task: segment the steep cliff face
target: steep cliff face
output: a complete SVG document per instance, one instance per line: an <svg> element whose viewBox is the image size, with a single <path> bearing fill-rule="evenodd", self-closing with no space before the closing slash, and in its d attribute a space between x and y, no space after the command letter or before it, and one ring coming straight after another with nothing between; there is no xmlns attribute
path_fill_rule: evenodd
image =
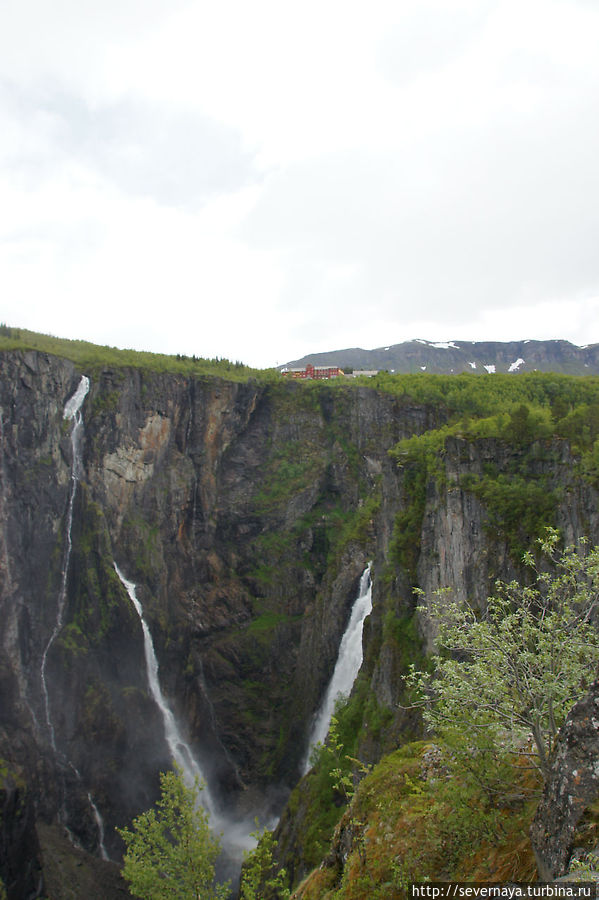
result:
<svg viewBox="0 0 599 900"><path fill-rule="evenodd" d="M170 763L160 715L148 692L141 625L113 564L135 583L158 655L163 690L207 776L217 801L239 814L264 806L265 794L284 795L297 776L311 718L330 674L361 571L375 546L374 518L383 475L393 467L385 451L400 438L427 427L428 414L420 409L400 411L395 400L362 389L335 396L325 386L306 393L294 385L257 385L120 370L90 372L91 386L80 410L83 422L78 475L73 468L72 422L62 416L66 401L75 391L82 375L68 362L39 353L4 353L1 360L0 536L2 641L6 662L1 756L21 768L35 817L63 822L74 840L90 851L119 857L119 842L113 830L156 799L157 773Z"/></svg>
<svg viewBox="0 0 599 900"><path fill-rule="evenodd" d="M402 678L417 638L424 653L432 651L435 636L433 627L425 612L410 618L415 606L413 588L418 588L425 599L438 589L450 588L456 598L476 603L482 611L497 579L527 578L521 559L539 524L556 526L568 545L584 534L593 542L599 538L598 494L596 488L581 476L567 441L555 439L513 445L494 439L470 440L448 437L432 471L425 472L416 502L411 463L391 472L384 488L385 498L377 524L377 551L375 570L374 609L370 618L362 678L368 682L368 689L381 708L393 711L386 738L375 748L375 760L383 748L392 749L399 733L411 725L406 713L397 709L402 700ZM485 489L488 483L505 492L504 496ZM404 529L398 549L398 525Z"/></svg>
<svg viewBox="0 0 599 900"><path fill-rule="evenodd" d="M374 564L373 611L365 625L364 660L347 712L357 723L357 745L345 747L345 751L372 765L410 739L422 736L422 726L415 711L407 709L402 677L410 663L423 664L423 654L433 649L435 632L426 612L415 612L414 587L422 591L423 600L438 588L450 588L457 598L476 603L482 611L497 579L527 578L521 559L520 540L531 541L537 521L559 528L567 544L584 534L595 543L599 537L598 492L581 476L567 441L551 439L513 444L493 439L448 438L428 469L420 459L384 471L382 487L383 500L374 524L376 535ZM324 818L321 832L314 825L320 814L311 773L296 788L276 830L279 863L290 873L295 886L314 868L324 864L331 830ZM505 490L508 503L485 490L490 473ZM318 778L319 791L330 789L330 784ZM531 496L538 501L540 507L530 510ZM520 499L511 491L513 477ZM551 836L552 820L543 823ZM524 484L530 485L530 496L523 489Z"/></svg>
<svg viewBox="0 0 599 900"><path fill-rule="evenodd" d="M414 719L399 709L402 671L431 639L426 620L414 618L414 584L428 590L446 584L482 603L492 578L516 570L510 529L476 487L491 459L500 472L523 466L555 496L554 518L567 536L598 533L596 492L575 476L567 443L553 440L525 452L499 444L451 439L433 476L398 464L388 452L397 442L442 424L442 412L363 387L342 389L323 384L237 382L121 368L80 372L68 361L34 352L13 351L0 354L0 638L2 642L0 748L7 811L3 817L3 877L9 880L24 839L19 829L59 821L85 850L117 859L121 849L115 830L156 799L158 773L171 762L161 715L149 692L141 622L114 565L134 584L154 641L163 692L209 782L216 803L232 818L276 811L298 778L311 720L330 677L362 570L373 559L373 612L365 626L363 670L358 683L361 754L372 760L419 727ZM64 407L84 374L91 380L82 404L80 442L72 443L74 420L63 418ZM40 885L39 856L31 840L27 890L34 896ZM16 822L16 796L28 814Z"/></svg>

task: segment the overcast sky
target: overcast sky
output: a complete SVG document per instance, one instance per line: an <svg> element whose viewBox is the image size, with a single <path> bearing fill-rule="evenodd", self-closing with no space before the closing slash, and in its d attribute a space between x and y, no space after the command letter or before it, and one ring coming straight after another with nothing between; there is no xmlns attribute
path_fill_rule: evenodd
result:
<svg viewBox="0 0 599 900"><path fill-rule="evenodd" d="M369 349L414 338L434 340L502 340L564 338L578 344L599 343L599 5L595 0L367 0L250 0L0 0L0 320L11 325L122 347L230 358L263 368L309 353L358 346Z"/></svg>

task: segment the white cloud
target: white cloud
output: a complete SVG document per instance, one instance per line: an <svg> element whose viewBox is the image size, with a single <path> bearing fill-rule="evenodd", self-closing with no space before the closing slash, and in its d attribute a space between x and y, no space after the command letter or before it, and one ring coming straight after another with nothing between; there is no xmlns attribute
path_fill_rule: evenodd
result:
<svg viewBox="0 0 599 900"><path fill-rule="evenodd" d="M421 335L431 340L539 337L564 337L579 343L597 341L599 186L599 123L597 119L599 10L592 4L562 0L374 1L349 7L337 0L288 4L273 0L206 2L202 0L108 0L100 5L84 0L6 0L0 12L0 273L3 285L0 318L18 325L148 349L227 356L265 365L316 351L356 345L372 347Z"/></svg>

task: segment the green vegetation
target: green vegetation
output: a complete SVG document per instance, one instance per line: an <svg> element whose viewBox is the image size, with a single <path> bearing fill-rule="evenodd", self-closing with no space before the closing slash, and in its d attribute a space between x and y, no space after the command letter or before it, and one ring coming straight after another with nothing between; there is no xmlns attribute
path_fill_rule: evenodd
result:
<svg viewBox="0 0 599 900"><path fill-rule="evenodd" d="M492 536L505 539L516 558L521 559L530 539L540 534L546 523L553 520L560 495L550 487L545 478L541 477L530 479L518 473L509 474L495 472L481 476L465 476L461 481L462 489L470 491L478 497L487 511L488 517L484 527Z"/></svg>
<svg viewBox="0 0 599 900"><path fill-rule="evenodd" d="M290 620L290 617L284 614L273 611L269 611L260 615L249 623L248 631L253 634L264 632L268 632L275 628L282 623Z"/></svg>
<svg viewBox="0 0 599 900"><path fill-rule="evenodd" d="M427 493L433 482L441 493L459 487L476 495L487 512L486 528L493 537L505 541L515 562L520 559L525 548L540 535L544 524L554 524L560 495L548 472L554 480L559 458L559 442L566 439L579 461L574 474L599 485L599 379L535 373L516 377L499 375L488 378L476 376L384 376L378 386L398 395L406 402L416 402L430 406L437 424L422 433L399 441L390 452L403 471L404 502L396 520L389 551L389 567L384 577L391 580L397 567L407 570L415 584L422 523ZM485 443L476 457L491 455L493 459L480 473L476 468L462 476L459 484L452 482L447 458L462 460L462 468L469 466L468 445Z"/></svg>
<svg viewBox="0 0 599 900"><path fill-rule="evenodd" d="M453 747L453 756L491 790L503 777L504 764L525 755L543 779L548 775L554 742L568 712L593 679L599 660L599 635L592 619L599 600L599 548L587 549L584 540L558 554L558 532L549 528L540 544L544 558L537 564L531 551L525 555L525 563L534 577L532 585L497 582L495 595L488 598L485 614L450 599L445 591L437 592L420 610L431 618L438 631L436 642L441 654L433 657L433 673L412 670L406 681L420 694L426 723Z"/></svg>
<svg viewBox="0 0 599 900"><path fill-rule="evenodd" d="M410 743L384 757L364 779L355 778L362 765L353 757L360 742L360 724L377 711L367 711L369 696L358 683L350 702L339 706L327 746L317 748L313 760L315 769L296 791L296 805L302 789L310 805L301 840L313 839L304 861L321 856L294 895L300 900L394 900L406 897L410 881L533 881L537 873L528 834L558 730L570 709L594 677L599 659L599 635L591 621L599 601L599 548L589 548L584 541L559 552L557 531L547 528L536 555L526 553L524 582L499 583L484 612L453 602L447 592L437 592L421 610L436 622L439 654L432 658L431 672L423 671L420 659L405 680L434 735L434 743ZM409 643L415 620L393 616L389 610L384 618L384 639ZM577 841L589 849L597 845L599 804L594 806L580 826ZM327 832L333 836L327 853Z"/></svg>
<svg viewBox="0 0 599 900"><path fill-rule="evenodd" d="M64 626L59 636L59 643L63 650L75 657L86 653L89 648L89 642L78 623L72 622Z"/></svg>
<svg viewBox="0 0 599 900"><path fill-rule="evenodd" d="M420 541L426 498L426 491L431 463L425 455L419 460L406 468L403 482L404 498L404 505L396 516L388 552L388 565L383 577L387 580L392 578L398 568L405 569L415 584L416 580L416 570L420 548Z"/></svg>
<svg viewBox="0 0 599 900"><path fill-rule="evenodd" d="M284 868L277 871L274 854L277 844L271 832L265 829L261 834L258 830L251 835L258 841L255 850L246 853L241 875L240 892L240 900L289 900L290 891L286 886L287 876Z"/></svg>
<svg viewBox="0 0 599 900"><path fill-rule="evenodd" d="M575 376L535 372L518 374L496 374L490 377L472 374L462 374L454 376L420 374L412 375L390 375L383 373L368 381L368 385L400 398L406 404L418 403L446 413L448 422L475 420L501 416L506 413L512 413L523 405L528 407L530 420L525 427L526 432L541 428L548 410L553 423L569 418L573 410L582 405L598 406L599 400L599 376ZM494 426L504 428L507 423L498 419Z"/></svg>
<svg viewBox="0 0 599 900"><path fill-rule="evenodd" d="M433 880L492 881L529 881L534 879L535 863L528 839L528 829L534 810L534 801L508 802L508 795L518 795L528 776L525 769L515 770L505 796L491 803L481 789L449 775L442 762L442 745L422 742L405 745L382 759L358 785L350 805L339 820L327 859L305 879L294 895L300 900L397 900L408 896L408 882Z"/></svg>
<svg viewBox="0 0 599 900"><path fill-rule="evenodd" d="M325 454L321 451L310 460L299 461L294 464L274 465L274 476L269 473L256 499L256 511L261 515L270 513L276 509L285 510L292 498L302 493L311 491L317 495L308 512L298 518L288 530L279 530L261 535L257 543L258 556L263 561L255 573L267 580L272 574L272 563L266 560L270 557L278 562L291 551L295 557L295 546L305 542L306 534L311 531L313 545L302 562L308 567L314 567L317 556L327 566L339 559L343 551L350 542L366 543L371 523L381 504L381 493L378 487L359 500L356 508L348 508L347 501L342 502L336 492L329 493L319 485L325 473Z"/></svg>
<svg viewBox="0 0 599 900"><path fill-rule="evenodd" d="M599 435L599 376L580 377L543 373L529 373L520 375L495 375L489 378L472 375L445 376L419 375L380 376L374 383L381 389L400 398L405 404L416 403L434 410L437 418L436 438L428 431L425 436L425 445L421 444L418 437L400 443L397 449L399 458L424 450L430 451L432 442L442 447L445 437L451 434L473 440L492 438L504 440L515 445L525 445L555 434L571 441L579 453L590 449Z"/></svg>
<svg viewBox="0 0 599 900"><path fill-rule="evenodd" d="M122 625L123 617L131 617L135 615L129 603L123 604L122 586L111 562L106 524L101 507L91 500L86 486L82 483L79 487L81 502L78 524L73 541L71 565L75 574L74 583L75 589L71 591L67 613L67 621L58 638L59 643L64 650L76 657L101 644L112 631Z"/></svg>
<svg viewBox="0 0 599 900"><path fill-rule="evenodd" d="M257 513L261 515L267 514L279 509L284 509L293 496L310 488L322 473L323 463L321 448L315 443L307 441L291 441L279 447L270 459L266 475L254 500Z"/></svg>
<svg viewBox="0 0 599 900"><path fill-rule="evenodd" d="M541 780L529 766L544 772L558 725L597 660L597 644L588 628L585 582L599 567L598 551L555 556L555 533L545 540L560 574L550 580L528 554L525 584L499 584L484 614L454 605L444 593L431 598L429 611L438 618L441 647L432 679L426 672L414 615L407 600L403 609L395 582L399 571L416 584L423 518L433 495L462 490L477 498L487 514L483 525L494 539L506 543L516 564L547 523L554 523L561 493L572 486L558 472L566 441L578 459L575 474L599 486L599 379L531 373L526 375L378 376L364 384L392 396L411 416L392 428L425 430L398 442L390 453L402 470L400 503L391 538L378 615L383 627L369 647L370 664L386 644L393 666L414 664L411 685L427 703L427 720L440 734L436 747L442 758L432 779L422 774L431 745L414 745L391 754L364 779L358 754L376 758L389 746L398 712L378 702L366 674L358 678L350 700L337 708L328 743L315 751L313 771L292 794L288 810L297 815L303 865L319 865L336 830L349 838L349 856L342 872L326 865L315 876L304 897L381 898L400 896L410 878L483 876L526 880L533 871L526 835L533 800L523 799L508 813L504 797L535 792ZM371 545L373 522L383 501L381 480L366 475L365 444L350 439L350 401L356 382L288 383L272 372L257 372L225 360L200 360L103 348L0 327L0 349L31 348L67 357L86 370L121 367L110 390L94 399L96 413L116 409L124 369L269 382L270 448L252 499L252 563L237 560L254 618L221 638L222 665L239 665L239 683L232 692L241 735L259 736L257 773L267 781L279 768L297 724L288 702L288 684L267 685L256 674L272 670L272 645L286 642L300 623L292 587L282 604L278 584L294 585L317 584L324 595L349 544ZM72 554L79 586L59 641L72 658L85 652L131 611L114 570L101 564L105 526L99 512L86 500ZM157 893L179 883L165 866L184 864L170 855L179 842L174 819L162 828L158 811L133 823L145 846L157 845L158 872L148 868L149 856L129 831L130 878L148 878L139 896L189 896L184 893ZM128 512L121 534L137 570L151 585L163 563L158 527ZM286 895L273 869L273 837L265 834L247 864L243 898ZM87 688L85 729L93 735L110 711L110 699L93 684ZM160 809L181 819L187 801L164 784ZM475 853L501 856L506 867L484 870ZM391 433L388 421L372 427L369 446ZM518 690L526 681L536 689L532 700ZM187 656L186 675L194 677L194 659ZM213 854L205 842L197 853ZM149 394L152 379L142 378Z"/></svg>
<svg viewBox="0 0 599 900"><path fill-rule="evenodd" d="M131 894L144 900L198 900L226 900L229 890L229 885L214 886L214 868L219 849L219 841L211 834L207 814L200 804L200 787L197 781L193 787L186 787L180 770L161 774L161 796L155 808L138 816L132 823L133 831L126 828L118 830L126 845L122 875L128 883Z"/></svg>
<svg viewBox="0 0 599 900"><path fill-rule="evenodd" d="M155 372L165 372L193 376L211 375L223 377L229 380L244 381L251 377L267 381L280 378L276 370L261 370L253 369L240 362L232 362L226 359L204 359L179 354L175 356L97 345L85 341L65 339L21 329L10 328L0 325L0 350L35 350L68 359L87 371L92 372L108 367L130 367Z"/></svg>
<svg viewBox="0 0 599 900"><path fill-rule="evenodd" d="M496 374L492 376L471 373L450 376L421 373L397 375L381 372L375 378L345 380L288 382L282 379L276 369L259 370L225 359L205 359L181 354L169 355L98 345L85 341L60 338L0 324L0 350L35 350L65 358L90 371L108 367L116 368L129 367L150 371L189 375L212 375L238 381L258 379L280 387L280 405L287 404L289 413L295 416L300 406L317 410L330 392L346 392L362 385L398 397L405 404L419 404L435 410L450 423L470 423L473 428L489 432L511 432L514 440L529 440L532 434L556 433L580 443L580 450L589 448L599 436L599 376L572 376L548 373ZM338 439L343 444L343 432L339 431ZM481 426L476 424L479 419L488 420Z"/></svg>

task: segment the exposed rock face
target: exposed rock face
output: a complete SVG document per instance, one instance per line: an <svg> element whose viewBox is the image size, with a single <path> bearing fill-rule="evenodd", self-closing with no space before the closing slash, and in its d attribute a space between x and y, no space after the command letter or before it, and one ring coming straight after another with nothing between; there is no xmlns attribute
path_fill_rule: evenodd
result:
<svg viewBox="0 0 599 900"><path fill-rule="evenodd" d="M531 828L531 837L540 878L546 881L565 875L572 850L575 831L586 808L599 798L599 680L595 680L587 695L574 706L559 733L550 776L545 788Z"/></svg>
<svg viewBox="0 0 599 900"><path fill-rule="evenodd" d="M330 674L360 574L373 550L373 526L365 522L358 540L337 541L339 528L356 514L383 471L393 468L385 452L396 439L426 426L427 414L421 410L402 418L393 400L362 390L334 402L328 390L306 394L293 385L270 387L124 371L91 372L91 387L82 409L84 425L80 479L76 486L70 530L66 515L73 483L70 426L62 412L81 377L72 364L40 354L7 353L0 358L0 575L2 582L0 621L8 700L3 706L0 757L21 737L23 770L33 817L61 823L82 847L100 853L94 807L101 813L106 834L104 849L115 859L121 851L113 826L124 824L156 799L158 772L170 765L161 719L148 691L140 621L115 571L113 561L136 584L159 658L162 688L209 778L216 798L243 811L263 804L265 791L289 790L305 749L309 721ZM64 615L56 634L58 598L63 577L67 579ZM18 828L6 827L6 846L19 844ZM38 866L35 844L31 842L32 867Z"/></svg>
<svg viewBox="0 0 599 900"><path fill-rule="evenodd" d="M0 788L0 858L3 864L3 876L9 897L29 898L38 896L42 886L42 874L39 859L39 844L36 829L36 811L33 797L24 784L7 771L2 777Z"/></svg>
<svg viewBox="0 0 599 900"><path fill-rule="evenodd" d="M122 849L115 830L155 801L159 775L170 763L161 717L148 691L141 624L113 564L135 583L159 660L161 688L210 782L212 795L234 815L252 813L271 799L276 811L298 777L312 716L327 685L363 568L373 559L373 612L365 624L363 676L372 703L386 711L385 729L371 729L363 755L372 761L416 723L397 709L407 651L420 643L413 621L415 583L428 590L453 581L457 592L484 601L491 578L511 575L514 564L504 543L488 532L485 506L459 483L462 476L481 472L489 456L506 468L513 460L509 448L456 440L445 453L446 481L426 483L420 519L415 520L411 562L395 556L398 515L410 504L409 476L387 453L397 441L441 424L440 412L366 388L340 390L327 385L240 383L119 369L86 372L92 382L82 409L81 471L75 491L70 531L67 512L73 484L71 424L63 419L64 406L83 374L67 361L41 354L16 351L0 354L0 641L2 646L0 756L21 772L32 822L60 823L84 849L97 855L102 851L94 806L103 818L106 852L116 860ZM576 481L567 444L557 441L539 454L538 467L549 483L567 486L556 516L566 535L599 534L596 492ZM19 846L19 823L4 821L5 847ZM66 585L64 615L57 628L57 606L63 577ZM38 855L32 840L30 872L36 873ZM3 850L0 874L7 873L9 850ZM431 636L423 619L419 635L427 642Z"/></svg>

